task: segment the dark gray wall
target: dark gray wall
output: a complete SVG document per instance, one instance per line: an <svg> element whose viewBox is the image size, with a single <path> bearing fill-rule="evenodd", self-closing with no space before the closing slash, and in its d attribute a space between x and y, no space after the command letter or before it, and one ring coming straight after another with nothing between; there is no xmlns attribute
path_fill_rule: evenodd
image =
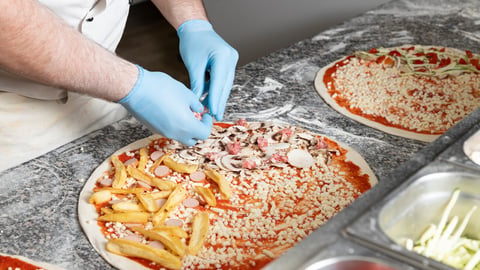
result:
<svg viewBox="0 0 480 270"><path fill-rule="evenodd" d="M218 33L240 52L239 65L243 65L269 53L314 35L330 27L378 6L390 0L204 0L209 17Z"/></svg>

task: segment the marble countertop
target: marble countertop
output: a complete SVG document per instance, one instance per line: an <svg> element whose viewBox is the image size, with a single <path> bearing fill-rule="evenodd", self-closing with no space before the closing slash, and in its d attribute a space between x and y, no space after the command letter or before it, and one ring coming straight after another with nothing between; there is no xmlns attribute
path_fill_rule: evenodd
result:
<svg viewBox="0 0 480 270"><path fill-rule="evenodd" d="M356 50L367 50L372 47L382 46L386 47L407 44L430 44L480 52L480 6L476 0L395 0L323 32L259 59L238 69L225 115L227 122L242 118L252 121L273 120L295 124L344 142L362 154L377 176L381 185L388 191L397 183L390 179L402 177L397 170L414 158L419 166L434 157L428 153L435 153L480 118L475 115L440 142L428 143L396 137L368 127L346 118L326 105L314 89L313 80L316 73L323 66ZM85 182L96 167L116 150L151 133L133 118L127 118L114 124L92 133L22 165L0 173L0 253L20 255L58 265L66 269L112 269L94 250L80 228L77 213L78 196ZM378 189L372 193L372 198L382 195ZM339 215L338 220L347 220L346 214ZM347 213L355 214L355 205Z"/></svg>

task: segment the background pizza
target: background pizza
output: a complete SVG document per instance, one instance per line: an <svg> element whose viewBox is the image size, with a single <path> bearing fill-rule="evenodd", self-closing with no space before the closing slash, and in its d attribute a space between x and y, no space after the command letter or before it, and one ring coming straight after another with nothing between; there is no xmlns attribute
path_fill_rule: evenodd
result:
<svg viewBox="0 0 480 270"><path fill-rule="evenodd" d="M353 150L330 139L297 127L277 124L240 121L235 124L216 123L210 138L192 147L185 147L175 142L157 135L138 141L118 151L96 169L82 190L79 203L79 217L81 225L94 248L110 263L119 269L161 269L162 262L153 263L146 259L119 256L124 242L179 263L170 265L173 269L259 269L280 255L345 207L376 183L376 178L365 161ZM111 221L113 215L125 217L128 211L136 213L137 220ZM154 234L168 229L179 233L169 240ZM204 233L199 233L198 225L201 218L209 220ZM117 176L121 175L121 165L127 174L124 183L119 188ZM202 242L198 248L192 247L192 242ZM109 243L113 246L114 253L107 251ZM155 204L148 204L148 198L155 198ZM102 197L107 192L107 198Z"/></svg>
<svg viewBox="0 0 480 270"><path fill-rule="evenodd" d="M36 261L19 255L11 255L0 253L0 270L38 270L42 269L53 270L62 270L62 268L58 266L43 262Z"/></svg>
<svg viewBox="0 0 480 270"><path fill-rule="evenodd" d="M323 99L333 108L343 114L364 124L398 136L425 141L432 141L470 113L480 106L480 56L468 51L460 51L456 49L432 46L410 45L405 45L400 47L390 48L374 48L369 51L360 51L333 63L321 69L315 79L315 88Z"/></svg>

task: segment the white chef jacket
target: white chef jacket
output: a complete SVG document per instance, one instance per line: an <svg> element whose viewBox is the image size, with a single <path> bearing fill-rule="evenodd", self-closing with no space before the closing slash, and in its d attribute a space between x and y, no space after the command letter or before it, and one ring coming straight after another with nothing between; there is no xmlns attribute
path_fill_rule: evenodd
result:
<svg viewBox="0 0 480 270"><path fill-rule="evenodd" d="M16 76L0 69L0 171L15 166L52 150L90 132L103 127L126 116L127 112L121 105L90 97L43 85ZM129 0L39 0L67 23L89 38L111 51L115 51L124 30L129 9Z"/></svg>

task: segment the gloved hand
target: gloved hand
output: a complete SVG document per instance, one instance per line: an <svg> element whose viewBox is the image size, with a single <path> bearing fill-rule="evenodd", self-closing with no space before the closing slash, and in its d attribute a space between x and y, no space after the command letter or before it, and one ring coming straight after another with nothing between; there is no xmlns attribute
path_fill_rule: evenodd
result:
<svg viewBox="0 0 480 270"><path fill-rule="evenodd" d="M193 112L203 112L204 108L196 95L180 82L166 74L161 72L150 72L138 66L139 72L139 76L134 86L127 96L121 99L118 103L122 104L130 113L154 132L159 133L168 138L174 139L188 146L194 145L199 140L204 140L208 138L211 132L213 121L212 116L208 114L204 114L201 121L196 118Z"/></svg>
<svg viewBox="0 0 480 270"><path fill-rule="evenodd" d="M220 122L223 118L224 112L227 100L231 90L235 73L235 69L238 59L238 52L228 44L214 31L212 26L208 21L202 20L190 20L183 23L179 28L177 32L180 43L180 53L187 69L190 77L192 91L200 98L204 93L208 92L208 103L210 113ZM210 78L209 84L205 84L205 77L207 72L209 72Z"/></svg>

